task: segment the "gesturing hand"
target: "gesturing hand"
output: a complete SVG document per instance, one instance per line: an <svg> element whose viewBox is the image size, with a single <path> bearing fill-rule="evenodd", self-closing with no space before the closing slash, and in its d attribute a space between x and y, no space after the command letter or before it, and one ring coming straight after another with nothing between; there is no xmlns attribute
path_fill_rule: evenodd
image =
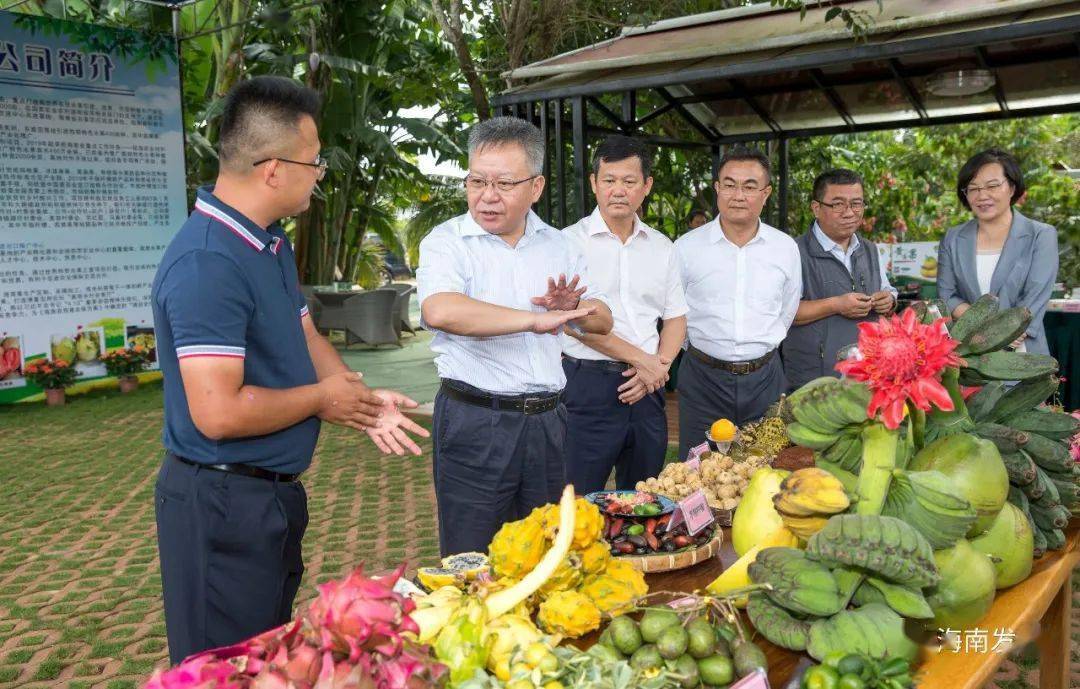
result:
<svg viewBox="0 0 1080 689"><path fill-rule="evenodd" d="M543 307L549 311L559 310L564 311L576 310L579 305L580 299L586 290L585 286L578 287L579 276L575 275L568 285L565 274L560 274L558 283L552 278L548 277L548 290L545 295L531 298L531 302L535 305Z"/></svg>
<svg viewBox="0 0 1080 689"><path fill-rule="evenodd" d="M378 425L384 412L382 399L363 383L361 373L347 371L327 377L318 383L322 397L322 402L318 414L319 419L361 430Z"/></svg>
<svg viewBox="0 0 1080 689"><path fill-rule="evenodd" d="M385 389L377 389L372 392L383 402L383 415L378 426L364 430L381 451L386 454L394 453L399 456L404 456L407 450L417 456L421 455L421 448L406 434L406 430L420 437L426 438L430 436L429 432L402 414L400 408L414 408L418 406L416 402L399 392Z"/></svg>
<svg viewBox="0 0 1080 689"><path fill-rule="evenodd" d="M596 312L597 306L591 306L572 310L559 310L549 311L533 314L533 322L531 331L538 334L545 334L558 335L566 323L589 315Z"/></svg>

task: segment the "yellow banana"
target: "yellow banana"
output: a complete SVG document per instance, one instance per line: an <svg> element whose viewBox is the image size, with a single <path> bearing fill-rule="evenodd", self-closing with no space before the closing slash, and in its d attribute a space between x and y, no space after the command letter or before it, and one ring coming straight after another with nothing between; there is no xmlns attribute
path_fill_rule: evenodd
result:
<svg viewBox="0 0 1080 689"><path fill-rule="evenodd" d="M797 516L791 515L781 512L780 514L786 528L793 533L805 541L824 527L828 520L828 516Z"/></svg>
<svg viewBox="0 0 1080 689"><path fill-rule="evenodd" d="M843 484L832 474L820 468L808 467L794 472L781 483L780 490L774 497L774 506L778 512L798 517L806 517L835 514L846 510L850 505L850 501L845 492Z"/></svg>

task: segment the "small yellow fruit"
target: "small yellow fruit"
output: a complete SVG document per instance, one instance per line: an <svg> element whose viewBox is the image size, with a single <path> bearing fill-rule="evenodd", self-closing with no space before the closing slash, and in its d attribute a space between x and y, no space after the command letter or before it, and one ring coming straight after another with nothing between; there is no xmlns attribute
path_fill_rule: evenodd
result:
<svg viewBox="0 0 1080 689"><path fill-rule="evenodd" d="M543 689L564 689L564 685L557 680L551 680L543 685Z"/></svg>
<svg viewBox="0 0 1080 689"><path fill-rule="evenodd" d="M534 684L528 679L515 679L505 684L506 689L535 689Z"/></svg>
<svg viewBox="0 0 1080 689"><path fill-rule="evenodd" d="M731 441L734 437L737 429L734 423L724 417L716 421L711 425L710 432L710 436L713 441L720 442L726 442Z"/></svg>

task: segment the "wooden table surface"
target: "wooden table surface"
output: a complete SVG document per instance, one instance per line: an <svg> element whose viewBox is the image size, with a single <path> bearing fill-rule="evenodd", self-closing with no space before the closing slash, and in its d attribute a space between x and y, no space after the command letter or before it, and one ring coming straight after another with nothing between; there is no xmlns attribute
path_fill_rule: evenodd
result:
<svg viewBox="0 0 1080 689"><path fill-rule="evenodd" d="M1020 584L999 592L989 613L977 625L979 629L989 630L989 649L994 645L994 629L1014 630L1017 647L1037 637L1041 654L1041 689L1067 689L1070 648L1071 574L1080 559L1080 526L1074 521L1067 533L1067 542L1063 551L1052 551L1035 562L1031 576ZM918 687L930 689L976 689L990 679L1006 656L999 653L955 653L946 650L940 653L928 653L918 670ZM718 557L689 568L672 572L646 575L650 591L668 591L691 592L701 590L738 558L731 545L729 529L724 529L724 542ZM775 689L783 687L794 673L797 665L809 656L777 647L758 635L755 641L765 652L768 659L770 685ZM596 633L581 640L583 648L595 643ZM753 627L746 622L748 632Z"/></svg>

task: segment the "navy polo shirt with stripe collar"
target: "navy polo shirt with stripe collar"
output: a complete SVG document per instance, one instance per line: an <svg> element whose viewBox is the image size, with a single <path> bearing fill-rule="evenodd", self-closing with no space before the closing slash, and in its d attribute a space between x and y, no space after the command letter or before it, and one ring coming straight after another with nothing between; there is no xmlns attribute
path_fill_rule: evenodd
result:
<svg viewBox="0 0 1080 689"><path fill-rule="evenodd" d="M215 441L202 434L192 421L179 369L179 360L191 357L230 357L244 360L244 384L281 390L318 382L304 336L302 319L308 316L306 303L300 291L292 249L280 226L275 224L265 230L212 195L212 186L198 189L195 209L166 249L152 286L152 306L155 325L157 356L164 378L165 409L163 442L167 450L192 461L210 464L243 463L282 473L300 473L309 467L321 424L315 416L276 432L262 436Z"/></svg>

